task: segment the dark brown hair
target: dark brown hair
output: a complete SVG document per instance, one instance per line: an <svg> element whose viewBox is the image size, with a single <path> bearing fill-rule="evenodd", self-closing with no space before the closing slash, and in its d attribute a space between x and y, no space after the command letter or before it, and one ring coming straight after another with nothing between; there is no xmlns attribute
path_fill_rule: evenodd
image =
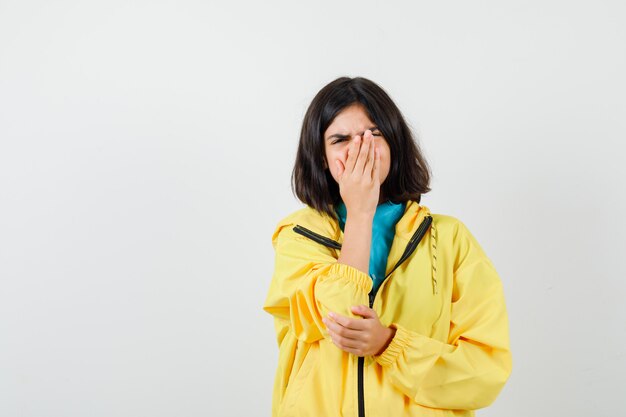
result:
<svg viewBox="0 0 626 417"><path fill-rule="evenodd" d="M324 133L337 115L344 109L358 102L364 107L369 117L377 126L389 145L390 151L390 172L381 186L381 193L387 199L397 203L413 200L419 203L422 194L429 191L430 169L399 109L384 90L372 81L361 77L341 77L324 86L314 98L308 108L303 121L297 153L291 179L292 190L298 199L309 206L336 219L333 206L341 200L339 186L325 166L325 158Z"/></svg>

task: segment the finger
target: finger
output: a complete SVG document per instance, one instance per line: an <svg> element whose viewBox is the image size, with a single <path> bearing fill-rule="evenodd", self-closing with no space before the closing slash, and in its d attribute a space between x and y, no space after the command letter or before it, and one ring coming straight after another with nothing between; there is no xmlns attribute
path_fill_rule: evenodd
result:
<svg viewBox="0 0 626 417"><path fill-rule="evenodd" d="M372 172L372 179L376 182L378 182L380 178L379 174L380 168L380 152L378 147L375 147L374 158L374 162Z"/></svg>
<svg viewBox="0 0 626 417"><path fill-rule="evenodd" d="M371 173L367 170L371 160L373 160L374 154L374 148L375 144L374 141L374 137L370 129L364 132L364 138L365 142L363 143L367 145L366 153L363 149L363 170L364 168L363 174L369 174Z"/></svg>
<svg viewBox="0 0 626 417"><path fill-rule="evenodd" d="M349 349L356 350L361 350L361 342L354 340L345 338L336 334L332 332L329 332L331 339L336 346L343 350Z"/></svg>
<svg viewBox="0 0 626 417"><path fill-rule="evenodd" d="M362 338L361 332L344 327L339 324L335 322L331 319L323 318L324 323L329 332L348 339L352 339L357 340Z"/></svg>
<svg viewBox="0 0 626 417"><path fill-rule="evenodd" d="M334 313L332 312L328 314L330 318L340 325L349 329L356 330L362 330L368 327L367 326L363 319L357 318L351 318Z"/></svg>
<svg viewBox="0 0 626 417"><path fill-rule="evenodd" d="M370 142L369 150L368 155L367 161L364 168L364 175L368 175L370 179L372 178L372 174L373 168L375 161L375 151L376 147L374 139L372 135Z"/></svg>
<svg viewBox="0 0 626 417"><path fill-rule="evenodd" d="M346 161L345 170L350 174L353 172L355 164L359 151L360 147L361 137L357 135L354 139L349 145L348 150L348 156Z"/></svg>
<svg viewBox="0 0 626 417"><path fill-rule="evenodd" d="M333 340L333 344L338 348L341 350L354 355L357 356L365 356L361 354L361 349L347 348L337 345Z"/></svg>
<svg viewBox="0 0 626 417"><path fill-rule="evenodd" d="M368 156L370 145L372 138L371 131L366 130L363 136L363 142L360 148L358 156L355 163L354 172L362 175L364 171L364 167Z"/></svg>
<svg viewBox="0 0 626 417"><path fill-rule="evenodd" d="M337 174L337 175L340 179L342 177L345 170L345 168L342 164L340 160L336 160Z"/></svg>
<svg viewBox="0 0 626 417"><path fill-rule="evenodd" d="M363 348L353 347L348 347L341 344L341 343L331 339L334 345L338 347L339 349L348 353L353 354L357 356L366 356L363 354L364 350Z"/></svg>
<svg viewBox="0 0 626 417"><path fill-rule="evenodd" d="M363 305L360 305L356 306L352 306L351 311L355 314L367 319L373 319L378 318L377 313L373 309Z"/></svg>

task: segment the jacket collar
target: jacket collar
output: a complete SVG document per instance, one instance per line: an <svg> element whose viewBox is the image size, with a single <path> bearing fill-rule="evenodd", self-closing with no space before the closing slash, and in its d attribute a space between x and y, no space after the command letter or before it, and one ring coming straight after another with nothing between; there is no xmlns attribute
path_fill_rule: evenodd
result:
<svg viewBox="0 0 626 417"><path fill-rule="evenodd" d="M430 209L426 205L421 205L415 201L408 201L403 215L396 225L396 235L406 240L410 239L424 219L426 217L431 215Z"/></svg>
<svg viewBox="0 0 626 417"><path fill-rule="evenodd" d="M385 279L413 254L425 234L432 225L433 219L428 208L415 202L407 202L403 216L396 224L396 231L388 257L385 272ZM295 212L280 222L273 237L273 243L275 248L278 234L283 227L295 224L293 228L294 232L298 233L323 245L335 249L340 249L343 241L343 233L338 225L338 221L314 210L308 207ZM437 293L435 271L433 266L432 276L433 286L433 292ZM315 226L326 229L327 233L320 233L312 228ZM436 259L436 246L433 244L433 263ZM375 293L370 293L370 305L372 304ZM317 224L313 225L307 221L315 220Z"/></svg>
<svg viewBox="0 0 626 417"><path fill-rule="evenodd" d="M426 216L430 215L430 211L428 207L421 205L415 201L408 201L405 208L404 213L395 226L395 235L407 241L410 240L417 229ZM333 219L325 219L330 223L329 225L332 231L333 239L341 243L343 242L343 232L339 226L338 222Z"/></svg>
<svg viewBox="0 0 626 417"><path fill-rule="evenodd" d="M343 232L339 226L338 221L330 217L325 213L321 213L309 206L305 207L289 215L279 222L272 238L273 243L274 242L281 228L290 225L294 226L299 225L321 235L337 241L341 244L343 241ZM415 201L411 200L407 202L403 215L395 226L395 235L396 237L408 242L421 224L425 217L430 216L430 211L428 207L420 204Z"/></svg>

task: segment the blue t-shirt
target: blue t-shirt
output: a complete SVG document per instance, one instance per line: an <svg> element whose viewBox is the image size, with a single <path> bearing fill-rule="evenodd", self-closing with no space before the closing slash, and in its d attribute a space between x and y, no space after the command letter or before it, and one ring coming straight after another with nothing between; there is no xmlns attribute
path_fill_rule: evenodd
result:
<svg viewBox="0 0 626 417"><path fill-rule="evenodd" d="M385 277L387 261L395 233L395 226L404 213L406 205L404 202L395 204L388 200L377 206L372 227L372 238L369 265L369 274L373 281L373 295L377 292ZM335 209L338 216L340 228L344 230L347 211L344 203L341 200Z"/></svg>

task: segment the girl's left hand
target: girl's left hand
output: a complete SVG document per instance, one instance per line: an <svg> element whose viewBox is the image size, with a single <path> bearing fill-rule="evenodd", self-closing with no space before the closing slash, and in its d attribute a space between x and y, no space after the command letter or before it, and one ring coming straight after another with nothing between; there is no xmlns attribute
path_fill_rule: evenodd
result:
<svg viewBox="0 0 626 417"><path fill-rule="evenodd" d="M383 326L374 310L363 305L351 307L352 312L356 315L363 317L363 319L346 317L332 312L328 314L328 317L324 317L323 321L327 328L330 336L335 345L346 352L361 356L379 355L384 351L395 334L395 329Z"/></svg>

